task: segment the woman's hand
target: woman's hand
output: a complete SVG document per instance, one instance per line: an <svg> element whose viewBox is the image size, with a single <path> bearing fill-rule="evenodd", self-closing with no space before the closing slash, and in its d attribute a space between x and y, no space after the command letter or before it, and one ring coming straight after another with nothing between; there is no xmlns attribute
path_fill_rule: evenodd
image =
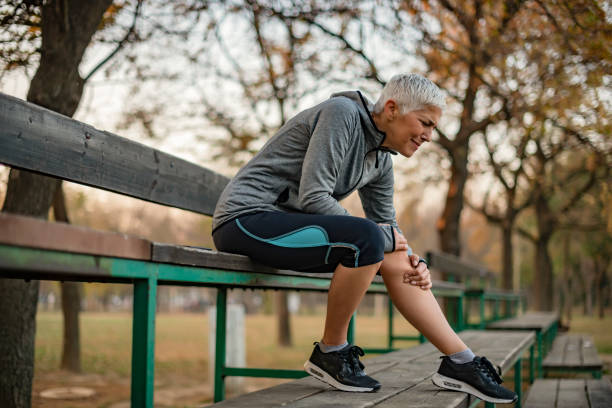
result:
<svg viewBox="0 0 612 408"><path fill-rule="evenodd" d="M408 271L404 273L404 283L408 283L419 287L424 290L429 290L432 286L430 272L426 263L424 262L419 262L420 256L412 254L408 258L410 263L413 269Z"/></svg>
<svg viewBox="0 0 612 408"><path fill-rule="evenodd" d="M394 251L404 251L408 250L409 247L406 239L401 232L400 234L396 228L393 228L393 230L395 238L395 246Z"/></svg>

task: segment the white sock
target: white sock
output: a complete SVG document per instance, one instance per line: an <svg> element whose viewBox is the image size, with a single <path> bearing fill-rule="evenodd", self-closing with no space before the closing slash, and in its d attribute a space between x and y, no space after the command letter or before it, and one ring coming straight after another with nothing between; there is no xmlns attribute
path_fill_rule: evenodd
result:
<svg viewBox="0 0 612 408"><path fill-rule="evenodd" d="M328 345L324 344L322 340L318 343L320 349L323 353L327 353L331 352L338 351L348 346L348 342L344 342L343 344L337 345Z"/></svg>
<svg viewBox="0 0 612 408"><path fill-rule="evenodd" d="M470 362L474 359L475 355L474 354L469 347L465 350L449 355L450 359L455 363L458 364L462 364Z"/></svg>

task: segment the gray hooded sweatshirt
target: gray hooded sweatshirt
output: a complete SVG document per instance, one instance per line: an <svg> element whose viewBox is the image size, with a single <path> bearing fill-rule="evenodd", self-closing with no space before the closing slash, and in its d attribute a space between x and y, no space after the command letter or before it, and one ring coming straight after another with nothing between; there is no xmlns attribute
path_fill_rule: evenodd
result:
<svg viewBox="0 0 612 408"><path fill-rule="evenodd" d="M241 169L225 188L217 204L213 217L213 231L222 224L245 214L263 211L299 212L326 215L351 215L338 202L354 191L358 191L366 217L374 222L388 224L381 227L385 237L385 252L392 252L395 246L393 230L397 225L393 203L393 171L390 153L397 153L381 146L386 134L377 129L370 113L372 105L358 90L333 94L331 98L311 108L301 112L284 124L253 158Z"/></svg>

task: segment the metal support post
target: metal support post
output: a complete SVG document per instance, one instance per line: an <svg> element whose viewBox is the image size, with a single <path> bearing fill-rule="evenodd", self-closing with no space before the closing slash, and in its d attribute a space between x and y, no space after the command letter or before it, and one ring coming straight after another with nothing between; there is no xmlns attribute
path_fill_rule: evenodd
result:
<svg viewBox="0 0 612 408"><path fill-rule="evenodd" d="M480 321L478 327L480 329L485 329L486 325L485 310L485 303L484 290L479 296L479 307Z"/></svg>
<svg viewBox="0 0 612 408"><path fill-rule="evenodd" d="M348 328L347 337L347 342L350 344L354 344L355 340L355 328L356 310L351 317Z"/></svg>
<svg viewBox="0 0 612 408"><path fill-rule="evenodd" d="M536 331L536 339L538 351L537 352L537 364L538 378L542 378L543 376L543 371L542 366L543 356L542 351L543 353L542 346L542 335L541 331Z"/></svg>
<svg viewBox="0 0 612 408"><path fill-rule="evenodd" d="M534 345L532 344L529 349L529 364L530 368L529 377L530 384L533 384L535 377L535 370Z"/></svg>
<svg viewBox="0 0 612 408"><path fill-rule="evenodd" d="M514 365L514 374L515 392L518 397L517 401L514 408L521 408L522 392L522 358L519 357Z"/></svg>
<svg viewBox="0 0 612 408"><path fill-rule="evenodd" d="M147 279L139 279L134 282L133 303L133 316L131 394L131 407L153 407L154 393L154 363L155 329L156 297L157 281L154 276Z"/></svg>
<svg viewBox="0 0 612 408"><path fill-rule="evenodd" d="M458 301L457 310L457 324L456 331L461 331L465 328L464 317L464 306L465 298L463 292L462 292L458 298L457 303Z"/></svg>
<svg viewBox="0 0 612 408"><path fill-rule="evenodd" d="M225 375L226 343L226 336L227 294L227 288L223 287L219 287L217 290L216 325L215 360L214 383L214 402L222 401L225 397L225 390L224 381Z"/></svg>

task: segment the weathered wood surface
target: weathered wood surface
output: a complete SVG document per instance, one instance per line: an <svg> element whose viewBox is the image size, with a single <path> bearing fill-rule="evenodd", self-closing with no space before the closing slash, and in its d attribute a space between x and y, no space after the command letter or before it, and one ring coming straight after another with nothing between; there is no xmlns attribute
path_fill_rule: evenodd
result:
<svg viewBox="0 0 612 408"><path fill-rule="evenodd" d="M141 238L120 233L101 231L59 222L50 222L30 217L4 213L0 213L0 244L19 246L44 249L59 250L75 253L91 254L133 259L147 260L151 259L151 242Z"/></svg>
<svg viewBox="0 0 612 408"><path fill-rule="evenodd" d="M379 380L383 387L376 393L354 393L338 391L323 383L309 377L238 397L214 404L214 408L273 407L327 407L352 408L379 407L390 408L412 406L425 408L454 407L466 407L474 400L465 393L441 389L431 382L431 377L439 367L441 354L430 342L418 346L363 360L368 374ZM460 336L477 354L486 356L495 364L499 365L503 373L507 372L518 358L534 341L534 334L530 332L474 331L461 331Z"/></svg>
<svg viewBox="0 0 612 408"><path fill-rule="evenodd" d="M162 204L212 216L218 198L229 179L210 170L176 157L108 132L98 130L91 126L19 99L0 93L0 162L13 167L29 170Z"/></svg>
<svg viewBox="0 0 612 408"><path fill-rule="evenodd" d="M487 329L518 330L528 330L545 331L549 329L553 324L559 320L559 317L557 313L542 312L530 312L523 315L512 318L500 320L487 325Z"/></svg>
<svg viewBox="0 0 612 408"><path fill-rule="evenodd" d="M467 261L453 255L439 252L428 251L426 255L429 263L429 266L443 272L465 277L492 279L495 275L484 267L475 263Z"/></svg>
<svg viewBox="0 0 612 408"><path fill-rule="evenodd" d="M587 395L591 405L591 408L609 408L612 404L612 385L609 379L605 378L603 379L586 379Z"/></svg>
<svg viewBox="0 0 612 408"><path fill-rule="evenodd" d="M524 405L525 408L609 408L612 404L612 386L608 379L537 379L531 387Z"/></svg>
<svg viewBox="0 0 612 408"><path fill-rule="evenodd" d="M571 369L602 370L602 362L598 355L591 336L584 334L565 334L556 337L554 341L551 349L544 360L542 365L544 369Z"/></svg>

